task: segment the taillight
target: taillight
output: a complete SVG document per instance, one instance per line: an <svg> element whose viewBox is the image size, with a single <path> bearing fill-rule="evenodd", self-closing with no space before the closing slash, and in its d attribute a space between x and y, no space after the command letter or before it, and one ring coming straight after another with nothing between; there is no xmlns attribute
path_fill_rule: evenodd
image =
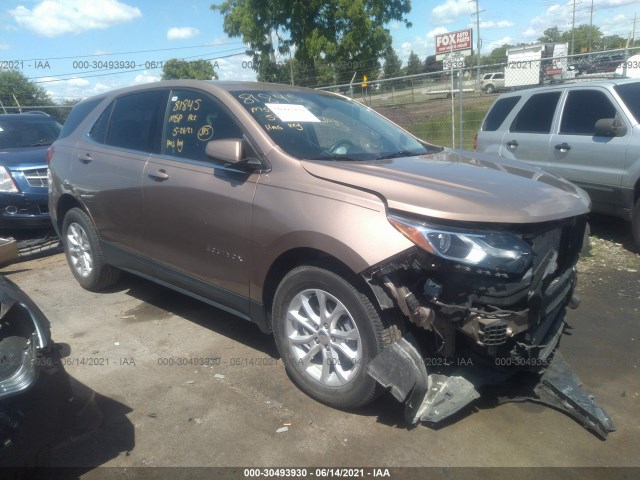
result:
<svg viewBox="0 0 640 480"><path fill-rule="evenodd" d="M478 134L477 132L474 136L473 145L473 151L477 151L477 146Z"/></svg>
<svg viewBox="0 0 640 480"><path fill-rule="evenodd" d="M47 150L46 157L47 165L49 165L52 159L54 152L55 149L53 145L51 145Z"/></svg>

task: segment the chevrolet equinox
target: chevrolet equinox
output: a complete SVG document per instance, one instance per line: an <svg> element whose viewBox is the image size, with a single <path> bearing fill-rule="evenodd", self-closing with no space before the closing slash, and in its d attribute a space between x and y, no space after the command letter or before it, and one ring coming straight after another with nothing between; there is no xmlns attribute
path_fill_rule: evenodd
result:
<svg viewBox="0 0 640 480"><path fill-rule="evenodd" d="M308 395L334 407L353 408L365 405L387 388L403 402L408 423L439 422L479 396L477 390L490 376L477 373L491 370L494 380L524 370L543 376L563 361L555 348L563 329L566 306L575 306L576 266L590 203L586 194L571 183L523 163L439 147L423 142L360 103L340 95L289 86L252 83L184 80L160 82L118 90L88 99L75 106L57 142L50 148L50 212L63 242L70 269L81 286L94 292L115 283L123 269L205 301L258 325L261 330L274 335L278 350L293 381ZM573 385L572 376L552 375L560 406L576 401L578 413L568 412L603 436L614 427L593 400L577 399L556 380Z"/></svg>

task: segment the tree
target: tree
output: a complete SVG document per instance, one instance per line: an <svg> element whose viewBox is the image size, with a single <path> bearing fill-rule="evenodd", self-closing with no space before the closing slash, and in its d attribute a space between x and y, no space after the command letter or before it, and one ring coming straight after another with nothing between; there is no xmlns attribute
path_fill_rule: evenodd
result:
<svg viewBox="0 0 640 480"><path fill-rule="evenodd" d="M55 116L55 109L48 109L45 107L55 105L50 96L44 88L32 82L20 72L15 70L0 71L0 100L8 113L19 111L19 108L30 107L35 107ZM4 113L1 108L0 112Z"/></svg>
<svg viewBox="0 0 640 480"><path fill-rule="evenodd" d="M604 36L596 42L594 41L592 44L593 48L597 46L597 49L602 50L616 49L625 48L627 40L622 37L618 35L610 35L608 36Z"/></svg>
<svg viewBox="0 0 640 480"><path fill-rule="evenodd" d="M402 66L402 62L397 53L391 46L386 51L384 57L385 62L383 68L384 78L392 78L400 75Z"/></svg>
<svg viewBox="0 0 640 480"><path fill-rule="evenodd" d="M501 46L493 49L490 54L483 57L482 60L483 65L492 65L499 64L507 62L507 50L513 45L505 44Z"/></svg>
<svg viewBox="0 0 640 480"><path fill-rule="evenodd" d="M338 74L337 82L348 82L355 71L360 78L364 74L373 79L377 69L377 60L391 44L391 34L385 26L392 21L401 21L410 26L405 16L411 9L411 0L273 0L269 2L262 0L226 0L222 4L210 6L224 16L223 30L232 37L241 37L249 47L248 54L253 57L254 64L258 69L260 60L273 57L276 53L287 54L292 52L305 75L301 80L300 84L313 85L317 84L318 72L324 65L332 66L343 65L351 68L334 68ZM274 48L274 38L277 44Z"/></svg>
<svg viewBox="0 0 640 480"><path fill-rule="evenodd" d="M600 42L603 35L598 26L592 25L584 24L574 29L573 37L574 41L573 48L574 53L588 52L590 44L593 49L593 45L600 43ZM563 33L562 40L568 43L571 50L571 44L572 34L570 30Z"/></svg>
<svg viewBox="0 0 640 480"><path fill-rule="evenodd" d="M552 27L545 29L542 36L538 38L538 41L542 43L557 43L562 41L563 35L557 27Z"/></svg>
<svg viewBox="0 0 640 480"><path fill-rule="evenodd" d="M190 79L205 80L218 79L217 75L211 62L206 60L201 60L187 61L176 59L171 59L163 64L162 79L164 80L181 79Z"/></svg>
<svg viewBox="0 0 640 480"><path fill-rule="evenodd" d="M405 72L406 75L413 75L422 73L423 69L423 65L420 59L416 53L412 50L409 55Z"/></svg>
<svg viewBox="0 0 640 480"><path fill-rule="evenodd" d="M437 61L435 55L426 56L423 67L423 71L426 73L438 72L443 70L443 61Z"/></svg>

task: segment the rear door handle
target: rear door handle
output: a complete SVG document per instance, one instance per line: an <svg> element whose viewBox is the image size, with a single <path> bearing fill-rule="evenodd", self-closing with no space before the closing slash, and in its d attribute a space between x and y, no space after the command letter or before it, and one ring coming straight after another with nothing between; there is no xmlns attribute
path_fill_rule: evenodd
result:
<svg viewBox="0 0 640 480"><path fill-rule="evenodd" d="M159 171L153 172L148 173L148 177L157 181L162 181L166 180L170 178L169 176L164 169L160 169Z"/></svg>
<svg viewBox="0 0 640 480"><path fill-rule="evenodd" d="M555 149L556 149L564 153L565 152L569 151L571 148L571 146L565 142L566 143L563 143L555 145Z"/></svg>
<svg viewBox="0 0 640 480"><path fill-rule="evenodd" d="M507 147L511 148L515 148L519 146L519 143L515 140L513 140L506 143Z"/></svg>
<svg viewBox="0 0 640 480"><path fill-rule="evenodd" d="M78 159L81 162L85 164L86 164L90 163L93 159L89 153L87 153L83 156L79 156Z"/></svg>

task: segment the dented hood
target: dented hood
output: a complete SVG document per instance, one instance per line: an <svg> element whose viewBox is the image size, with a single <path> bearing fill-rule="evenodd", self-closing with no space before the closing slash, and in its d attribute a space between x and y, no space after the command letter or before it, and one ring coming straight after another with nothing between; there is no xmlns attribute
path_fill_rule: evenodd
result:
<svg viewBox="0 0 640 480"><path fill-rule="evenodd" d="M549 221L588 213L590 206L589 197L584 191L567 181L525 163L473 152L445 149L439 153L372 161L331 161L303 160L302 165L310 174L323 179L374 193L382 197L390 209L413 213L417 215L461 221L512 223L528 223Z"/></svg>

